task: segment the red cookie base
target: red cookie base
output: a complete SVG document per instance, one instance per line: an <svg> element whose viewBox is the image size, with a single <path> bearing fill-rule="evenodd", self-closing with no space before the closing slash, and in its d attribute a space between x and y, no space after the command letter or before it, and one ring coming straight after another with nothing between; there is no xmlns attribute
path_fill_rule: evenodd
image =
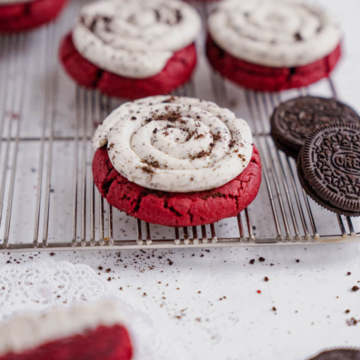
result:
<svg viewBox="0 0 360 360"><path fill-rule="evenodd" d="M307 86L329 76L341 56L341 45L339 44L333 52L327 56L319 60L308 65L290 68L278 68L261 66L236 58L219 47L210 36L207 37L206 52L209 61L213 68L226 78L241 86L258 91L264 91L273 92Z"/></svg>
<svg viewBox="0 0 360 360"><path fill-rule="evenodd" d="M202 225L212 223L222 219L235 216L247 207L256 197L260 187L261 179L261 163L258 151L254 146L251 161L245 170L236 178L223 186L207 191L188 193L172 193L147 189L129 181L115 170L110 161L106 147L98 149L95 154L92 167L95 184L102 195L112 206L146 222L175 227Z"/></svg>
<svg viewBox="0 0 360 360"><path fill-rule="evenodd" d="M30 350L19 353L12 353L4 356L0 356L0 360L80 360L131 360L133 352L130 337L126 328L120 325L116 325L110 327L100 326L96 329L85 333L72 336L68 338L47 343Z"/></svg>
<svg viewBox="0 0 360 360"><path fill-rule="evenodd" d="M78 84L87 88L97 89L106 95L134 100L140 98L157 95L164 95L169 93L189 80L196 65L197 57L195 45L192 44L185 48L174 53L173 57L169 59L164 69L159 73L151 77L140 79L127 78L101 69L84 58L77 50L74 45L71 34L69 34L63 39L60 49L59 57L66 71Z"/></svg>
<svg viewBox="0 0 360 360"><path fill-rule="evenodd" d="M0 32L4 33L15 32L26 30L40 26L54 19L60 12L67 2L69 0L36 0L32 2L7 5L0 5Z"/></svg>

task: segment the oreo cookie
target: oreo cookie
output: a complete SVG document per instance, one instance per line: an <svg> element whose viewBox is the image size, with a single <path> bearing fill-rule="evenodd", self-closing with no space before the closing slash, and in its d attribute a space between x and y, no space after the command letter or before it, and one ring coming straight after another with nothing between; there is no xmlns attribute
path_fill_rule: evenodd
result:
<svg viewBox="0 0 360 360"><path fill-rule="evenodd" d="M329 350L322 352L316 356L308 360L360 360L360 352L359 350L351 349L336 349L332 350Z"/></svg>
<svg viewBox="0 0 360 360"><path fill-rule="evenodd" d="M309 96L303 96L281 103L274 111L271 117L271 134L277 147L284 151L288 155L296 158L307 138L314 130L322 126L334 123L346 123L360 125L360 117L355 111L345 104L332 98L325 98Z"/></svg>
<svg viewBox="0 0 360 360"><path fill-rule="evenodd" d="M299 155L297 165L299 178L302 185L308 195L320 205L331 211L341 215L352 216L360 216L360 127L350 124L332 124L320 127L311 134L306 141Z"/></svg>

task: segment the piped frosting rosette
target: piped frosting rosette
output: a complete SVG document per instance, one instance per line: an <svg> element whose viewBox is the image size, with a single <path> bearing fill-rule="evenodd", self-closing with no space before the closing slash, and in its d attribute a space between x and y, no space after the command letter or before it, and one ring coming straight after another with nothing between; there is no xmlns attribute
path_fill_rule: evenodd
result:
<svg viewBox="0 0 360 360"><path fill-rule="evenodd" d="M195 9L184 2L177 0L107 0L93 3L83 7L72 33L74 44L80 54L94 64L103 69L122 76L133 78L147 78L160 72L175 52L193 43L199 33L201 26L200 18Z"/></svg>
<svg viewBox="0 0 360 360"><path fill-rule="evenodd" d="M306 65L324 57L332 52L339 45L341 38L341 33L338 23L327 11L314 5L301 1L279 0L226 0L219 3L210 16L208 24L211 36L218 45L226 51L236 57L255 64L272 67L292 67Z"/></svg>
<svg viewBox="0 0 360 360"><path fill-rule="evenodd" d="M106 145L111 163L118 172L130 181L146 188L171 192L194 192L212 189L224 185L242 173L250 162L253 150L253 142L250 128L244 120L236 118L235 114L210 102L187 97L157 96L126 103L111 113L95 133L93 140L93 147L97 149Z"/></svg>

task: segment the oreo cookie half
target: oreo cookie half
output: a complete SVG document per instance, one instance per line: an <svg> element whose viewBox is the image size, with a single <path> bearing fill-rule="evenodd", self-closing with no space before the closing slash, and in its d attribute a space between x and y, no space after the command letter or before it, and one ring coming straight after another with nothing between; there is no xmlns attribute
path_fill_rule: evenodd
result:
<svg viewBox="0 0 360 360"><path fill-rule="evenodd" d="M308 360L360 360L360 352L359 350L351 349L333 349L335 350L330 350L322 352L316 356Z"/></svg>
<svg viewBox="0 0 360 360"><path fill-rule="evenodd" d="M274 111L271 117L271 134L276 145L288 155L296 158L308 136L316 129L324 125L335 123L348 123L358 125L360 124L360 117L355 111L345 104L332 98L325 98L309 96L303 96L281 103Z"/></svg>
<svg viewBox="0 0 360 360"><path fill-rule="evenodd" d="M301 183L307 194L319 204L329 210L342 215L351 216L360 216L360 127L349 124L332 124L320 127L311 134L306 141L299 155L297 165L299 178Z"/></svg>

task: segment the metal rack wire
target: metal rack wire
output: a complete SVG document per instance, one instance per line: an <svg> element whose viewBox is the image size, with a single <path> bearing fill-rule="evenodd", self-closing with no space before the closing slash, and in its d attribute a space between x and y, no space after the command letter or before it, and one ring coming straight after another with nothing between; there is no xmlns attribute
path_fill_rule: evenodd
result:
<svg viewBox="0 0 360 360"><path fill-rule="evenodd" d="M255 143L261 154L263 182L258 200L235 218L225 222L230 232L222 230L222 223L180 228L156 227L133 218L125 217L119 222L120 213L104 201L93 184L91 169L92 151L90 141L91 135L99 120L104 118L114 105L112 100L95 92L76 87L72 120L68 132L58 133L55 128L59 110L63 107L59 100L59 93L64 92L64 77L57 62L57 52L58 42L63 32L64 21L58 21L35 33L0 37L0 237L0 252L19 251L50 251L107 249L188 247L282 245L333 243L360 241L360 224L349 217L342 217L322 210L308 198L298 181L295 162L275 147L269 133L268 119L273 109L282 99L283 94L272 94L238 90L244 101L241 107L247 111L253 131ZM229 107L230 101L228 93L229 85L218 75L208 70L213 97L219 105ZM39 78L39 73L46 74L42 85L36 90L42 99L36 107L42 107L40 121L35 115L24 110L26 100ZM177 91L179 95L202 97L194 80ZM72 166L57 165L67 161L53 149L60 143L66 148L67 156L72 159ZM30 155L36 166L36 173L30 177L24 176L23 169ZM64 193L61 197L61 206L54 202L53 182L61 183ZM22 200L22 188L32 181L36 190L26 194L28 202ZM31 213L32 219L28 227L29 231L21 230L24 217L28 218ZM328 79L329 90L336 97L335 85ZM265 224L260 216L263 212L272 216ZM66 229L57 237L56 229L63 225ZM71 179L66 175L57 179L65 171L72 172ZM41 42L41 50L32 47L35 42ZM309 89L299 89L298 94L306 94ZM324 232L319 229L329 227L334 231ZM130 229L131 235L118 236ZM64 220L59 221L63 213L67 214ZM31 123L35 124L34 129L28 130ZM337 224L337 231L333 225L335 219ZM322 219L319 227L319 213ZM27 132L22 128L27 124ZM30 58L23 54L31 54Z"/></svg>

